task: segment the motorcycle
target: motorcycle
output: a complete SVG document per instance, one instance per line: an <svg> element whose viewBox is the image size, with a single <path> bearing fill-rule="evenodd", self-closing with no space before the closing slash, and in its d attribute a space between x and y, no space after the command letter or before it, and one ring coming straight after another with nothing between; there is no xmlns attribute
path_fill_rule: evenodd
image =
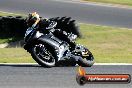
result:
<svg viewBox="0 0 132 88"><path fill-rule="evenodd" d="M45 27L45 31L48 31L48 33L41 33L40 31L36 30L27 29L24 39L25 43L24 45L24 49L31 54L32 58L40 65L44 67L48 67L59 66L70 66L68 65L75 66L77 64L81 66L85 66L90 67L94 64L94 58L91 52L87 48L82 45L76 44L75 49L71 50L70 49L71 45L66 42L62 40L61 40L55 36L54 35L53 33L57 24L57 22L52 22L46 29Z"/></svg>

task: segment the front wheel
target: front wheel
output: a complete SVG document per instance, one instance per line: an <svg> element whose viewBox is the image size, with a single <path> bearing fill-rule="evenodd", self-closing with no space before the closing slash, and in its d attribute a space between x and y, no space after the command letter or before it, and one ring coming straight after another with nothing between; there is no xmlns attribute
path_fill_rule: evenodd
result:
<svg viewBox="0 0 132 88"><path fill-rule="evenodd" d="M37 44L33 47L32 47L31 51L31 55L36 62L40 65L44 67L51 67L55 66L55 56L54 58L52 50L48 48L49 47L43 44Z"/></svg>

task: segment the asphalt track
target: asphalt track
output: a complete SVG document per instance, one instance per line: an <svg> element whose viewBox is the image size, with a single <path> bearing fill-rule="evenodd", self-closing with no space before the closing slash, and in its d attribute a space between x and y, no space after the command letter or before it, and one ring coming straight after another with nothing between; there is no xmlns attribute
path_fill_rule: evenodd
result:
<svg viewBox="0 0 132 88"><path fill-rule="evenodd" d="M37 65L0 65L0 88L132 88L132 83L128 84L86 84L83 86L81 86L77 84L76 79L77 67L60 67L46 68L40 67ZM117 65L119 66L111 65L113 66L107 65L100 65L98 66L96 65L90 68L86 67L85 68L87 73L90 74L91 72L91 74L95 73L100 74L128 74L132 75L132 65L122 65L124 66Z"/></svg>
<svg viewBox="0 0 132 88"><path fill-rule="evenodd" d="M90 3L84 4L86 3L75 2L71 2L71 0L0 0L0 9L1 11L5 11L17 13L22 13L26 14L30 12L37 11L40 15L44 17L48 17L65 16L69 16L76 20L80 22L93 24L102 25L113 26L127 28L132 28L132 8L130 9L126 8L112 7L114 6L99 5ZM76 1L78 0L74 0L72 1Z"/></svg>

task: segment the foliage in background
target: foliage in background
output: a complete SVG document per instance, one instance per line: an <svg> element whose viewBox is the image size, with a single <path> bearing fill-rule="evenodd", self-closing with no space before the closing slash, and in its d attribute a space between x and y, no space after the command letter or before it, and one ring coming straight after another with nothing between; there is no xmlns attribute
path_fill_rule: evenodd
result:
<svg viewBox="0 0 132 88"><path fill-rule="evenodd" d="M23 39L24 34L26 29L26 26L24 22L25 22L24 19L25 21L26 15L22 14L21 15L19 14L4 12L0 11L0 44L3 43L11 42Z"/></svg>
<svg viewBox="0 0 132 88"><path fill-rule="evenodd" d="M23 38L24 34L26 29L25 18L21 16L6 16L2 17L1 15L0 20L0 39L5 39L6 41L7 42L14 41L18 39ZM0 43L2 43L1 41Z"/></svg>

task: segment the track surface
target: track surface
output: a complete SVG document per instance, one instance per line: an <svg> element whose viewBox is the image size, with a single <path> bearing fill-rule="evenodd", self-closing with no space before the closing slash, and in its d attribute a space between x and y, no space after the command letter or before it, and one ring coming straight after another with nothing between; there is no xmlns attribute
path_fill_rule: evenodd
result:
<svg viewBox="0 0 132 88"><path fill-rule="evenodd" d="M81 87L82 86L78 85L75 79L77 71L77 67L62 67L44 68L40 67L37 65L0 65L0 88L132 88L132 83L128 84L87 84ZM85 68L88 74L89 73L107 74L113 73L111 74L131 74L132 76L132 69L131 71L132 65L124 66L111 66L107 65L103 66L97 66L97 65L90 68Z"/></svg>
<svg viewBox="0 0 132 88"><path fill-rule="evenodd" d="M79 21L80 22L103 25L112 26L128 28L132 28L132 9L120 8L113 7L107 6L97 5L89 3L86 3L88 4L77 2L79 3L73 2L68 2L72 0L0 0L0 10L5 11L13 12L18 13L24 13L26 14L30 12L37 11L41 16L46 17L64 16L70 16L75 19ZM78 0L74 0L72 1L76 1Z"/></svg>

